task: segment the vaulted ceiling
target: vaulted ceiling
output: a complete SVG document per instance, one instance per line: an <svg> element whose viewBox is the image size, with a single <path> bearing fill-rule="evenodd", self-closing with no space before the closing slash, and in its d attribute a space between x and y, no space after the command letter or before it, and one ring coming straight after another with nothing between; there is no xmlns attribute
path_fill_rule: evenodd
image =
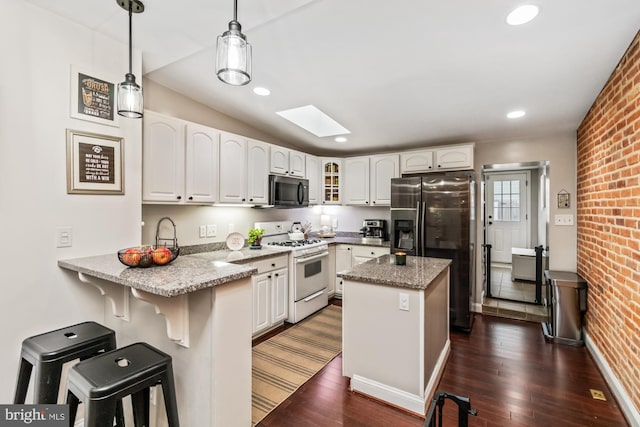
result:
<svg viewBox="0 0 640 427"><path fill-rule="evenodd" d="M145 0L145 12L133 18L133 45L142 51L145 77L271 134L284 143L317 154L342 155L379 152L437 144L520 138L575 131L640 27L640 0L531 0L540 7L540 15L530 23L516 27L506 25L505 16L521 2L506 0L479 1L461 0L404 0L396 2L376 0L239 0L238 20L253 49L253 80L248 86L234 87L223 84L215 75L215 38L225 30L234 13L232 0ZM126 43L128 16L114 0L27 0L32 3ZM336 143L332 137L318 138L276 115L277 111L313 104L351 131L344 143ZM256 86L268 87L272 95L259 98L252 90ZM507 112L521 109L527 112L521 119L506 119Z"/></svg>

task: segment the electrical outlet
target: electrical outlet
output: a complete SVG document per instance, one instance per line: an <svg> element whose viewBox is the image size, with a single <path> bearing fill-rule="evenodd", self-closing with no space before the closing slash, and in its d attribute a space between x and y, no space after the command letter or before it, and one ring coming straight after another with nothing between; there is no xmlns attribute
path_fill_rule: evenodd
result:
<svg viewBox="0 0 640 427"><path fill-rule="evenodd" d="M556 214L554 217L554 225L561 226L573 226L574 224L574 219L572 214Z"/></svg>
<svg viewBox="0 0 640 427"><path fill-rule="evenodd" d="M205 225L200 225L199 228L199 237L201 238L205 238L206 236L207 230Z"/></svg>
<svg viewBox="0 0 640 427"><path fill-rule="evenodd" d="M64 226L62 227L56 227L56 248L72 247L72 226Z"/></svg>
<svg viewBox="0 0 640 427"><path fill-rule="evenodd" d="M409 295L406 293L399 293L399 309L405 311L409 311Z"/></svg>
<svg viewBox="0 0 640 427"><path fill-rule="evenodd" d="M216 225L207 225L206 228L206 236L209 237L215 237L216 235Z"/></svg>
<svg viewBox="0 0 640 427"><path fill-rule="evenodd" d="M590 393L591 393L593 399L598 400L606 401L607 400L603 392L603 391L595 389L590 389Z"/></svg>

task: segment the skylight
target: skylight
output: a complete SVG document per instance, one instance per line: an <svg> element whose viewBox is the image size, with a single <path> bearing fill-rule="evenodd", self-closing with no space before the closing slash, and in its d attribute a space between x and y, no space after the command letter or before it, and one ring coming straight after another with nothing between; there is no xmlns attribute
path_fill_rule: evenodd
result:
<svg viewBox="0 0 640 427"><path fill-rule="evenodd" d="M294 124L319 137L333 136L337 135L350 134L351 132L336 121L313 105L305 106L282 111L275 113L288 120Z"/></svg>

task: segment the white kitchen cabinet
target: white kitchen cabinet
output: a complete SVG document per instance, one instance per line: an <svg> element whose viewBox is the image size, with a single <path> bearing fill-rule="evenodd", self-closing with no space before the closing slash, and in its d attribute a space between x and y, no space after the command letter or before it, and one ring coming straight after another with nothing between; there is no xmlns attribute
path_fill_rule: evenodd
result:
<svg viewBox="0 0 640 427"><path fill-rule="evenodd" d="M330 299L335 294L336 272L336 245L329 245L328 248L329 255L328 256L327 270L328 270L329 283L327 287L327 294Z"/></svg>
<svg viewBox="0 0 640 427"><path fill-rule="evenodd" d="M321 158L322 172L322 204L342 204L342 159L338 158Z"/></svg>
<svg viewBox="0 0 640 427"><path fill-rule="evenodd" d="M185 157L185 121L158 114L150 111L145 111L143 122L143 201L180 203L184 199L185 189L184 185Z"/></svg>
<svg viewBox="0 0 640 427"><path fill-rule="evenodd" d="M352 265L356 265L370 260L386 254L390 254L390 249L386 247L365 246L357 245L352 245Z"/></svg>
<svg viewBox="0 0 640 427"><path fill-rule="evenodd" d="M247 140L243 137L230 133L222 132L220 143L220 157L219 166L220 172L219 197L219 201L223 203L245 203L247 199Z"/></svg>
<svg viewBox="0 0 640 427"><path fill-rule="evenodd" d="M301 152L274 145L272 145L270 159L270 173L303 178L305 177L305 154Z"/></svg>
<svg viewBox="0 0 640 427"><path fill-rule="evenodd" d="M305 176L309 183L309 203L313 205L319 204L321 191L321 169L320 158L312 155L307 154L305 157Z"/></svg>
<svg viewBox="0 0 640 427"><path fill-rule="evenodd" d="M146 110L144 119L143 156L143 202L198 203L213 203L217 200L218 178L219 132L214 129L152 112Z"/></svg>
<svg viewBox="0 0 640 427"><path fill-rule="evenodd" d="M268 204L268 198L269 182L268 184L269 167L270 145L264 142L248 139L247 158L247 197L249 203L258 204Z"/></svg>
<svg viewBox="0 0 640 427"><path fill-rule="evenodd" d="M352 245L337 244L335 250L335 269L336 273L346 271L351 269L352 265ZM342 291L343 279L336 275L335 288L335 295L341 297L342 295Z"/></svg>
<svg viewBox="0 0 640 427"><path fill-rule="evenodd" d="M252 321L254 337L271 329L282 324L288 315L288 256L285 255L252 262L248 264L257 268L258 272L252 277L253 293L253 314Z"/></svg>
<svg viewBox="0 0 640 427"><path fill-rule="evenodd" d="M414 151L400 153L400 173L411 173L430 172L434 170L433 162L434 154L433 150L420 150Z"/></svg>
<svg viewBox="0 0 640 427"><path fill-rule="evenodd" d="M218 171L219 145L220 133L214 129L189 122L186 126L186 157L185 166L186 186L186 203L213 203L217 201L219 172Z"/></svg>
<svg viewBox="0 0 640 427"><path fill-rule="evenodd" d="M344 194L344 203L348 205L369 205L370 196L369 191L369 182L370 178L369 167L369 156L353 157L344 159L344 176L343 180Z"/></svg>
<svg viewBox="0 0 640 427"><path fill-rule="evenodd" d="M391 202L391 179L400 177L399 166L399 156L395 154L391 155L378 155L370 156L369 164L370 168L370 206L389 206Z"/></svg>
<svg viewBox="0 0 640 427"><path fill-rule="evenodd" d="M473 169L474 165L474 144L463 144L454 146L435 148L435 166L437 170L458 170Z"/></svg>

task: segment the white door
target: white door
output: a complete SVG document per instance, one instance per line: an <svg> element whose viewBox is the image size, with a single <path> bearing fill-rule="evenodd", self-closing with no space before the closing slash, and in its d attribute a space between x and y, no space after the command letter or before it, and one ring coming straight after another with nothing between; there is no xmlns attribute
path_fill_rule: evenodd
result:
<svg viewBox="0 0 640 427"><path fill-rule="evenodd" d="M399 177L399 155L379 155L370 157L370 166L371 172L370 183L371 205L380 206L389 206L391 199L391 179Z"/></svg>
<svg viewBox="0 0 640 427"><path fill-rule="evenodd" d="M246 202L247 183L247 140L243 137L227 133L221 133L220 148L220 158L219 169L220 173L219 186L219 196L220 202L227 203L242 203Z"/></svg>
<svg viewBox="0 0 640 427"><path fill-rule="evenodd" d="M215 203L217 200L218 180L219 133L214 129L190 123L186 127L186 159L185 163L186 189L186 202Z"/></svg>
<svg viewBox="0 0 640 427"><path fill-rule="evenodd" d="M267 204L268 202L269 148L269 144L255 140L249 140L247 152L248 159L247 168L247 195L249 203L262 204Z"/></svg>
<svg viewBox="0 0 640 427"><path fill-rule="evenodd" d="M345 197L346 204L351 205L369 205L369 157L354 157L345 159L344 167L345 173L344 181Z"/></svg>
<svg viewBox="0 0 640 427"><path fill-rule="evenodd" d="M487 243L492 245L491 252L492 262L511 263L511 248L529 248L529 225L528 214L529 188L528 184L529 178L529 171L513 173L493 173L485 175L485 193Z"/></svg>

